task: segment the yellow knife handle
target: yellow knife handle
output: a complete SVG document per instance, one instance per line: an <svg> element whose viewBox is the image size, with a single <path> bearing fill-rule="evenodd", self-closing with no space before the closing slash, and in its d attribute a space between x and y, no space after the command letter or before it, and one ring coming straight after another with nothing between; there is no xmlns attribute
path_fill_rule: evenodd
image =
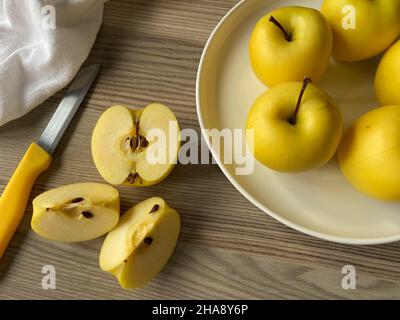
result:
<svg viewBox="0 0 400 320"><path fill-rule="evenodd" d="M0 258L2 257L18 226L25 212L31 191L37 177L48 168L53 158L43 149L38 145L33 142L28 149L9 182L0 198Z"/></svg>

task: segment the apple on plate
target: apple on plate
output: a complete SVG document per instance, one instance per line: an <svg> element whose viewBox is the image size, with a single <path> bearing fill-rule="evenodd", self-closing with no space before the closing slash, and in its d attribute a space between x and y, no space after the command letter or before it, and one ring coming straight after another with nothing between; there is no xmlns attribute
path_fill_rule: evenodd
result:
<svg viewBox="0 0 400 320"><path fill-rule="evenodd" d="M36 197L33 201L33 215L31 223L32 229L41 236L50 240L65 242L76 242L85 241L97 238L107 233L118 223L120 214L119 209L120 204L119 199L119 192L114 188L108 185L93 183L79 183L56 188L43 193Z"/></svg>
<svg viewBox="0 0 400 320"><path fill-rule="evenodd" d="M331 159L336 151L342 135L343 123L341 112L331 97L318 87L310 83L310 79L306 78L303 83L299 82L290 82L276 86L268 90L255 101L247 117L246 129L253 130L254 135L247 135L247 142L256 159L266 166L274 170L282 172L300 172L321 166Z"/></svg>
<svg viewBox="0 0 400 320"><path fill-rule="evenodd" d="M400 34L400 0L324 0L321 10L326 17L332 27L334 39L333 55L336 59L344 61L359 61L371 58L383 52L393 44Z"/></svg>
<svg viewBox="0 0 400 320"><path fill-rule="evenodd" d="M319 79L325 71L329 63L331 55L333 43L333 38L331 28L323 15L315 9L295 6L279 8L269 13L259 20L252 32L249 45L249 49L251 64L255 73L262 82L269 87L291 81L302 81L306 75L315 81Z"/></svg>
<svg viewBox="0 0 400 320"><path fill-rule="evenodd" d="M133 110L123 106L113 106L106 110L99 118L92 135L92 154L94 162L101 176L109 183L115 185L124 184L139 187L153 185L165 179L172 170L177 160L180 143L179 127L175 116L169 108L161 104L152 103L142 110ZM157 131L162 134L163 139L153 133ZM157 143L159 150L151 150Z"/></svg>
<svg viewBox="0 0 400 320"><path fill-rule="evenodd" d="M179 236L180 228L180 218L178 213L169 207L163 199L156 197L141 202L126 212L121 218L117 227L108 234L101 249L100 256L100 266L102 270L112 273L116 277L123 288L130 289L141 287L154 278L163 268L167 263L174 250Z"/></svg>
<svg viewBox="0 0 400 320"><path fill-rule="evenodd" d="M378 67L375 79L375 91L380 105L400 105L400 39L386 52L381 61Z"/></svg>
<svg viewBox="0 0 400 320"><path fill-rule="evenodd" d="M375 108L361 117L348 129L344 135L338 151L339 164L344 175L347 179L356 189L369 196L380 200L393 201L400 201L400 106L396 105Z"/></svg>

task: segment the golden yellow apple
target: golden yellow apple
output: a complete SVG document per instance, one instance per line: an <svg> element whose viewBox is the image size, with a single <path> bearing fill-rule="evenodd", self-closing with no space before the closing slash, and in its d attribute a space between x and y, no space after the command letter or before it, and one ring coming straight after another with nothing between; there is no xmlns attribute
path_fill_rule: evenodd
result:
<svg viewBox="0 0 400 320"><path fill-rule="evenodd" d="M334 39L333 56L339 60L346 61L357 61L367 59L375 56L385 51L398 37L400 33L400 0L324 0L321 10L329 22L333 31Z"/></svg>
<svg viewBox="0 0 400 320"><path fill-rule="evenodd" d="M291 81L302 81L304 77L308 76L315 81L319 79L327 68L330 60L333 42L332 32L330 27L324 16L318 11L312 8L298 7L295 6L291 7L284 7L271 12L262 18L256 25L251 35L249 46L250 59L254 71L260 80L269 87Z"/></svg>
<svg viewBox="0 0 400 320"><path fill-rule="evenodd" d="M93 183L78 183L57 188L47 191L36 197L33 201L33 215L31 223L32 229L41 236L51 240L63 242L77 242L90 240L101 236L107 233L118 223L119 217L119 194L116 189L108 185Z"/></svg>
<svg viewBox="0 0 400 320"><path fill-rule="evenodd" d="M381 61L378 68L375 79L375 91L380 105L400 105L400 39L386 52Z"/></svg>
<svg viewBox="0 0 400 320"><path fill-rule="evenodd" d="M179 236L180 228L180 218L178 213L169 207L163 199L156 197L141 202L126 212L121 218L117 227L108 234L101 249L100 258L100 266L103 270L111 273L116 277L123 288L132 289L141 287L151 280L161 271L168 261L174 250Z"/></svg>
<svg viewBox="0 0 400 320"><path fill-rule="evenodd" d="M338 152L338 157L341 169L344 175L351 184L358 190L371 197L382 200L393 201L400 201L400 106L392 106L379 107L365 114L355 122L351 128L347 130L340 145Z"/></svg>
<svg viewBox="0 0 400 320"><path fill-rule="evenodd" d="M342 136L343 124L341 113L332 98L315 85L309 83L309 78L303 82L290 82L276 86L268 90L255 101L247 117L246 129L254 131L254 141L250 141L252 135L247 135L247 143L253 151L256 159L266 166L274 170L284 172L299 172L322 166L334 155Z"/></svg>
<svg viewBox="0 0 400 320"><path fill-rule="evenodd" d="M177 160L180 143L179 127L176 117L169 108L161 104L154 103L141 110L133 110L123 106L114 106L106 110L98 120L92 135L92 154L94 162L101 176L109 183L115 185L127 184L131 186L142 187L156 184L165 179L172 170ZM160 150L151 150L157 144ZM149 161L149 154L154 155L153 160ZM157 137L154 132L162 133ZM161 159L156 159L159 155Z"/></svg>

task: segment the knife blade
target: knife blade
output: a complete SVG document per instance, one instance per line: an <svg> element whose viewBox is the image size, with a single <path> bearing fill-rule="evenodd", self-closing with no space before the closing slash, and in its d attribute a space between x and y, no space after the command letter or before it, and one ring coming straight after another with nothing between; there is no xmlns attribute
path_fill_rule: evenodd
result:
<svg viewBox="0 0 400 320"><path fill-rule="evenodd" d="M3 255L17 228L24 215L32 188L38 176L48 169L52 161L52 155L78 108L95 80L100 69L100 65L92 65L81 70L71 84L66 94L37 143L32 143L26 152L6 187L0 198L0 260Z"/></svg>
<svg viewBox="0 0 400 320"><path fill-rule="evenodd" d="M52 154L57 146L65 131L94 81L100 69L100 65L92 65L81 70L71 85L65 96L41 136L38 142L39 145L49 153Z"/></svg>

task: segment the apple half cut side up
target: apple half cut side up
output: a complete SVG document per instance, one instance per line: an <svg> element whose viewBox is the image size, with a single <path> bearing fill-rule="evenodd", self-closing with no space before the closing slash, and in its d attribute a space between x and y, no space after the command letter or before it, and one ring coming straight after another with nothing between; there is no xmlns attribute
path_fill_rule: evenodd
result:
<svg viewBox="0 0 400 320"><path fill-rule="evenodd" d="M115 106L108 108L100 117L92 134L92 154L94 162L99 172L104 179L111 184L116 185L124 184L139 187L153 185L165 179L172 170L177 161L180 144L179 128L176 117L169 108L161 104L154 103L141 110L132 110L122 106Z"/></svg>
<svg viewBox="0 0 400 320"><path fill-rule="evenodd" d="M50 240L62 242L76 242L92 240L105 234L111 230L119 222L119 194L116 189L108 185L93 183L81 183L61 187L47 191L36 197L33 201L33 215L31 223L32 229L41 236Z"/></svg>
<svg viewBox="0 0 400 320"><path fill-rule="evenodd" d="M180 218L178 213L167 205L163 199L157 197L146 200L138 204L126 212L122 217L117 227L108 234L103 244L100 254L100 266L102 270L109 272L115 276L123 288L132 289L144 286L148 282L154 278L164 267L167 263L175 248L179 236L180 228Z"/></svg>

